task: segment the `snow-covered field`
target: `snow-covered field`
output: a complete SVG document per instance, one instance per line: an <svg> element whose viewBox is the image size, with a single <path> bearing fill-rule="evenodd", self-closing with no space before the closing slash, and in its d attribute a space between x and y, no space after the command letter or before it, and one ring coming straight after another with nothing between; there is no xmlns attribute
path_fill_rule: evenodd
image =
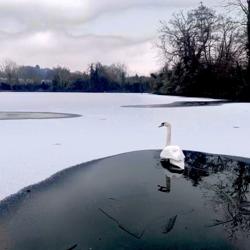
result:
<svg viewBox="0 0 250 250"><path fill-rule="evenodd" d="M171 121L173 128L173 143L179 145L184 149L250 157L249 143L250 135L250 104L227 104L219 106L176 108L122 108L121 105L165 104L176 101L205 100L201 99L159 96L146 94L70 93L0 93L0 111L55 112L79 114L83 117L64 119L30 120L0 120L0 200L28 185L36 183L65 168L94 159L125 152L137 150L162 148L165 142L165 130L157 127L163 121Z"/></svg>

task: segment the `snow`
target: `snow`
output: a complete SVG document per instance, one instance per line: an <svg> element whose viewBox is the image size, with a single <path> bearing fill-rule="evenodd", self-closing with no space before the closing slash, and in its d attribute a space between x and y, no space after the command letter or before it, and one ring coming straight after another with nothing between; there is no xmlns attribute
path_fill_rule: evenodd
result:
<svg viewBox="0 0 250 250"><path fill-rule="evenodd" d="M12 194L27 186L38 182L65 168L87 161L107 156L136 150L153 149L161 149L165 143L165 129L156 127L163 121L169 121L172 125L172 142L178 145L183 149L250 157L250 152L248 147L250 132L250 104L244 103L217 106L177 108L125 108L120 106L127 105L164 104L176 101L205 100L204 98L189 98L161 96L146 94L74 93L0 93L0 111L45 112L55 112L79 114L83 117L60 119L36 120L0 120L0 200Z"/></svg>

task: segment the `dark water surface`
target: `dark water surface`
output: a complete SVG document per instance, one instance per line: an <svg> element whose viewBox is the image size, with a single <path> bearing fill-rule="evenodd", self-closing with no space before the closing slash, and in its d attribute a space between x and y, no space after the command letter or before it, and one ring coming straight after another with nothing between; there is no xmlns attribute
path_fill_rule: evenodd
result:
<svg viewBox="0 0 250 250"><path fill-rule="evenodd" d="M41 183L27 188L0 203L0 249L27 250L65 250L69 249L84 250L139 249L143 250L150 249L156 250L171 249L249 249L250 243L250 197L249 193L250 171L250 159L215 155L186 151L186 171L182 174L174 174L163 168L159 158L160 150L127 153L79 165L61 172Z"/></svg>
<svg viewBox="0 0 250 250"><path fill-rule="evenodd" d="M70 118L81 117L81 115L76 114L64 113L46 112L11 112L1 111L0 114L0 120L13 120L32 119L49 119L66 118Z"/></svg>
<svg viewBox="0 0 250 250"><path fill-rule="evenodd" d="M176 108L187 107L191 107L210 106L220 106L220 105L233 103L235 102L224 100L219 100L215 101L178 101L170 103L164 104L156 104L138 105L125 105L121 107L128 108Z"/></svg>

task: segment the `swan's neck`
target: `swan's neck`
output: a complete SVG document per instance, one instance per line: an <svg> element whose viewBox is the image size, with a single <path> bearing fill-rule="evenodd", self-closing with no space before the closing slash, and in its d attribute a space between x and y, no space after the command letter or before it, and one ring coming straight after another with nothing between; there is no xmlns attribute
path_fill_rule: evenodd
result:
<svg viewBox="0 0 250 250"><path fill-rule="evenodd" d="M167 128L167 135L166 146L169 146L171 143L171 127L170 124Z"/></svg>

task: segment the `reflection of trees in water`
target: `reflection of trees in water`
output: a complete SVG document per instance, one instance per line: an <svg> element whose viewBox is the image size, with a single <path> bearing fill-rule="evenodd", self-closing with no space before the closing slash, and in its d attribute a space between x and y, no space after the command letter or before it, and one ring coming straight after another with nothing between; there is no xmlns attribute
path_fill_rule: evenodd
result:
<svg viewBox="0 0 250 250"><path fill-rule="evenodd" d="M224 156L212 155L202 153L190 152L186 152L186 168L184 174L186 178L191 179L194 185L199 185L202 179L204 179L203 186L209 191L208 195L211 201L212 206L217 212L219 219L216 219L210 227L219 226L223 226L230 238L235 239L250 236L250 195L249 191L250 175L250 165L242 161ZM203 178L212 174L211 178Z"/></svg>
<svg viewBox="0 0 250 250"><path fill-rule="evenodd" d="M221 218L216 220L213 226L223 225L228 234L231 238L236 239L240 238L245 235L246 236L250 236L250 204L249 185L250 175L249 166L247 166L243 163L239 163L237 168L235 168L223 175L222 174L218 175L219 179L218 182L212 185L208 188L213 191L212 203L214 208L217 212L220 217Z"/></svg>
<svg viewBox="0 0 250 250"><path fill-rule="evenodd" d="M220 172L227 170L232 170L230 169L236 168L236 169L240 167L241 162L228 157L219 155L207 154L198 152L186 151L185 154L186 159L185 160L185 167L184 176L187 178L192 180L194 186L198 185L203 178L212 174Z"/></svg>

